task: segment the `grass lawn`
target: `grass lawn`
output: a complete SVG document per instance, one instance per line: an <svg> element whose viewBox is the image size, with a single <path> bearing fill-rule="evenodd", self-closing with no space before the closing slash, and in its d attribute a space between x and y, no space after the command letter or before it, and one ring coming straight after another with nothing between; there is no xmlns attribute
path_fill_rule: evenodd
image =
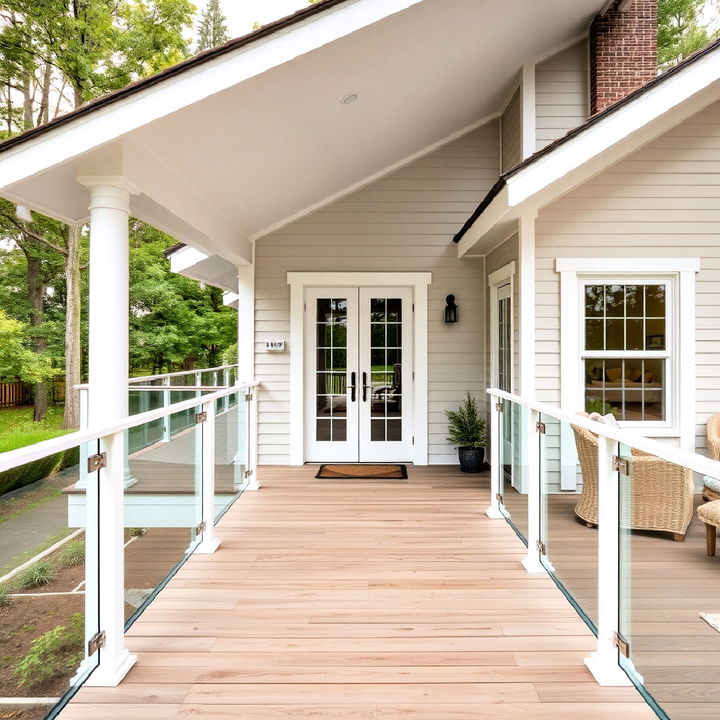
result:
<svg viewBox="0 0 720 720"><path fill-rule="evenodd" d="M33 422L33 407L28 407L0 409L0 453L29 445L59 436L71 432L62 428L63 418L63 407L50 407L46 417L42 422L38 423Z"/></svg>

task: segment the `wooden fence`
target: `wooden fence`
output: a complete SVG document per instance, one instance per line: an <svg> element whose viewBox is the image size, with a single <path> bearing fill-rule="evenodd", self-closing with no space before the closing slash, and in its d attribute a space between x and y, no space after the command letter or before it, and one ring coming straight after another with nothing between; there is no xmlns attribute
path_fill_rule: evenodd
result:
<svg viewBox="0 0 720 720"><path fill-rule="evenodd" d="M0 382L0 408L18 407L32 404L32 385L22 382ZM65 395L65 383L64 378L60 377L47 382L48 390L48 399L51 404L60 404L64 403Z"/></svg>

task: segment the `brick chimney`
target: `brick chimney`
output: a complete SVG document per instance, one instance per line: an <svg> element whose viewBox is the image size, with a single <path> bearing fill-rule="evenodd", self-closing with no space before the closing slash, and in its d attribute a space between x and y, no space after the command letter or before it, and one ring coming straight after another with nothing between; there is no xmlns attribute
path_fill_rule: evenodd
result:
<svg viewBox="0 0 720 720"><path fill-rule="evenodd" d="M594 115L623 98L657 76L657 0L615 0L604 14L596 16L590 28L590 114Z"/></svg>

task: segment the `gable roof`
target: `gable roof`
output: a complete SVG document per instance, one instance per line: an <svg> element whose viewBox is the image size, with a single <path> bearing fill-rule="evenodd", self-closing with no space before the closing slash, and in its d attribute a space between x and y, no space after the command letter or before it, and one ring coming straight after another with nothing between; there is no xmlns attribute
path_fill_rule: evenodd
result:
<svg viewBox="0 0 720 720"><path fill-rule="evenodd" d="M316 3L291 14L262 26L257 30L200 53L150 76L143 78L115 91L108 93L56 118L14 136L0 143L0 154L37 136L59 127L141 91L168 80L229 53L233 52L259 40L269 37L305 20L351 0L319 0Z"/></svg>
<svg viewBox="0 0 720 720"><path fill-rule="evenodd" d="M530 156L503 174L487 194L467 221L453 239L454 243L460 243L508 186L514 178L540 165L544 159L557 154L577 140L592 140L594 130L621 113L629 106L638 106L657 89L672 85L703 61L716 54L720 55L720 38L693 54L667 71L604 110L592 116L585 122ZM677 104L658 105L654 113L651 108L640 125L648 125L654 120L675 108ZM720 75L720 64L709 65L708 84L716 81ZM540 183L533 194L539 193L558 178L548 176L546 185ZM569 164L566 170L568 174L585 162L578 157L575 164ZM606 147L598 146L598 151L608 151L613 144L619 144L621 137ZM677 98L682 102L687 102L695 96L693 92L684 97ZM628 126L627 135L639 128ZM610 164L616 162L618 158L613 157ZM698 89L703 90L705 85Z"/></svg>

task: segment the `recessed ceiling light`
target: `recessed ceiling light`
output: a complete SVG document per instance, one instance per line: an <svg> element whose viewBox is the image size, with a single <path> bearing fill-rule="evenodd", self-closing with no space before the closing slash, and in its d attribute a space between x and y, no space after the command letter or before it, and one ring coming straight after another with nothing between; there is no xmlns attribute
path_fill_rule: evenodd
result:
<svg viewBox="0 0 720 720"><path fill-rule="evenodd" d="M357 92L352 92L347 94L342 98L341 103L343 105L349 105L357 101L359 96Z"/></svg>

